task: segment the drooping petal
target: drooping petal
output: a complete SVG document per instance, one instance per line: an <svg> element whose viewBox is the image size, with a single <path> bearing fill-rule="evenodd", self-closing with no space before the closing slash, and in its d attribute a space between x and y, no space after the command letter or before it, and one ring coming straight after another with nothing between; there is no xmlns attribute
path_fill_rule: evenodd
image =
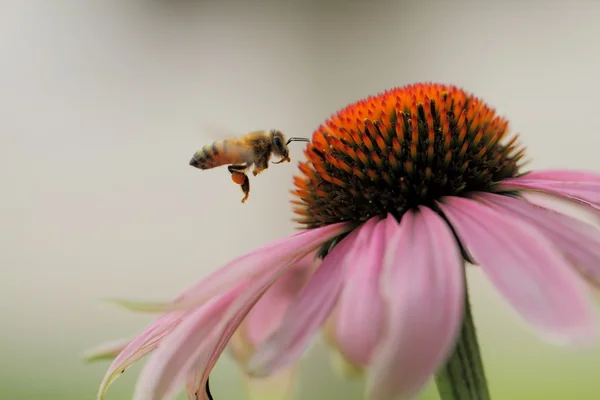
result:
<svg viewBox="0 0 600 400"><path fill-rule="evenodd" d="M596 332L596 321L593 308L580 278L550 241L535 228L519 219L504 212L499 212L476 201L457 197L446 197L438 204L453 226L463 245L469 247L476 261L483 269L491 281L517 311L531 324L550 340L562 342L585 341L593 338Z"/></svg>
<svg viewBox="0 0 600 400"><path fill-rule="evenodd" d="M382 285L388 309L382 341L375 351L369 372L367 389L371 400L398 400L414 398L448 356L454 344L461 325L464 306L464 280L462 260L458 246L450 229L443 219L430 209L422 207L417 213L410 211L404 214L396 234L386 247Z"/></svg>
<svg viewBox="0 0 600 400"><path fill-rule="evenodd" d="M256 346L264 340L278 328L288 307L297 295L319 262L314 259L315 254L311 253L288 270L275 282L250 311L230 340L229 348L235 360L245 368L249 359L254 351Z"/></svg>
<svg viewBox="0 0 600 400"><path fill-rule="evenodd" d="M292 267L277 280L252 308L230 340L228 347L236 361L242 366L248 399L270 398L275 399L287 399L293 392L294 379L296 375L296 370L295 366L287 368L269 377L259 378L249 376L246 372L247 364L256 347L277 329L281 323L285 312L290 304L297 295L319 262L315 258L315 253L311 253ZM194 378L194 386L197 378Z"/></svg>
<svg viewBox="0 0 600 400"><path fill-rule="evenodd" d="M314 260L315 253L310 253L308 256L301 260L277 280L252 309L244 321L244 328L251 345L255 346L264 340L275 331L281 323L286 310L290 304L298 294L314 270L314 266L319 262Z"/></svg>
<svg viewBox="0 0 600 400"><path fill-rule="evenodd" d="M201 377L202 377L200 370L191 370L186 374L185 383L186 394L188 400L211 400L205 390L200 390Z"/></svg>
<svg viewBox="0 0 600 400"><path fill-rule="evenodd" d="M165 312L193 308L200 305L218 294L229 290L243 282L262 274L268 268L260 261L264 258L275 259L282 261L290 256L290 249L295 249L309 245L315 247L322 243L347 231L352 225L345 223L338 223L314 229L306 230L286 238L277 240L247 254L235 259L224 266L213 271L199 282L185 290L171 302L163 303L139 302L127 300L116 300L112 301L124 307L139 312Z"/></svg>
<svg viewBox="0 0 600 400"><path fill-rule="evenodd" d="M176 387L179 382L175 380L190 369L192 356L202 350L216 326L218 319L227 309L231 305L241 289L237 289L212 299L202 306L192 311L161 343L143 369L137 382L134 396L134 400L160 400L172 398L176 391Z"/></svg>
<svg viewBox="0 0 600 400"><path fill-rule="evenodd" d="M352 247L360 228L357 228L337 244L324 259L309 281L299 294L297 299L291 304L287 310L280 328L262 343L257 349L249 363L248 372L254 376L266 376L298 359L309 345L312 338L327 318L337 301L342 287L348 252Z"/></svg>
<svg viewBox="0 0 600 400"><path fill-rule="evenodd" d="M545 235L561 253L565 254L570 262L587 278L593 283L600 286L600 230L594 226L577 219L517 198L488 193L477 193L472 197L502 212L508 212L522 220L530 223Z"/></svg>
<svg viewBox="0 0 600 400"><path fill-rule="evenodd" d="M556 170L548 171L535 171L519 177L507 179L492 188L494 191L518 190L528 190L540 192L560 197L580 203L590 207L596 211L600 211L600 174L584 171Z"/></svg>
<svg viewBox="0 0 600 400"><path fill-rule="evenodd" d="M88 350L84 356L84 361L88 362L92 362L109 359L112 360L122 352L131 341L129 337L128 339L123 339L112 342L106 343L96 347Z"/></svg>
<svg viewBox="0 0 600 400"><path fill-rule="evenodd" d="M158 319L149 326L139 335L128 343L112 362L106 372L99 389L97 397L100 400L104 399L104 394L113 382L132 365L155 349L160 341L177 326L183 316L183 312L179 312L166 315Z"/></svg>
<svg viewBox="0 0 600 400"><path fill-rule="evenodd" d="M378 222L374 219L370 219L360 230L355 244L348 254L348 258L352 261L353 265L345 282L336 313L335 340L340 351L349 362L356 365L368 365L372 352L379 339L384 311L384 306L380 291L380 276L384 247L386 243L386 231L387 219ZM391 215L387 218L395 219Z"/></svg>
<svg viewBox="0 0 600 400"><path fill-rule="evenodd" d="M332 348L329 354L333 369L343 378L349 380L353 380L363 377L365 366L353 364L341 353L339 344L335 336L335 332L337 324L337 309L334 309L329 318L324 324L322 329L322 333L325 343Z"/></svg>
<svg viewBox="0 0 600 400"><path fill-rule="evenodd" d="M142 372L136 388L135 400L156 400L173 397L186 378L190 381L190 374L195 374L196 390L203 387L213 367L232 336L248 313L261 297L277 279L302 258L313 251L331 237L321 237L317 242L309 236L304 242L297 243L295 248L287 249L287 259L282 259L279 253L265 252L264 257L254 259L255 264L247 267L260 269L263 273L222 296L233 297L226 305L219 304L218 312L209 310L196 312L195 317L189 316L162 343Z"/></svg>
<svg viewBox="0 0 600 400"><path fill-rule="evenodd" d="M591 171L577 170L535 170L516 178L510 178L509 180L526 180L530 179L563 182L584 182L600 184L600 174Z"/></svg>
<svg viewBox="0 0 600 400"><path fill-rule="evenodd" d="M316 250L312 241L305 243L308 248L302 246L296 249L294 258L283 264L283 267L275 268L267 273L260 279L253 283L253 287L243 292L232 306L227 315L223 317L218 329L216 345L209 347L210 351L202 353L195 363L200 366L200 370L197 381L197 387L202 387L205 383L208 377L219 357L226 347L231 338L241 323L268 289L292 266L305 257ZM324 243L318 243L319 246Z"/></svg>

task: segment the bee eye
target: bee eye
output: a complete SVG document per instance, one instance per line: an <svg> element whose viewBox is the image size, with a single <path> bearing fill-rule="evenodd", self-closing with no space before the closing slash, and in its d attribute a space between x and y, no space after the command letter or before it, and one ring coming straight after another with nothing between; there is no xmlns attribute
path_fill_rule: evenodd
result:
<svg viewBox="0 0 600 400"><path fill-rule="evenodd" d="M280 137L277 136L273 138L273 142L276 146L281 147L282 145L282 141Z"/></svg>

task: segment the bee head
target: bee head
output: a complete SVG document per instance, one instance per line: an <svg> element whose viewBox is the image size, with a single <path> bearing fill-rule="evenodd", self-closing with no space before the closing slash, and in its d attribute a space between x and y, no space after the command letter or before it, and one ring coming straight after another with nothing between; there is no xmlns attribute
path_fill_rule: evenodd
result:
<svg viewBox="0 0 600 400"><path fill-rule="evenodd" d="M282 132L278 130L271 130L271 140L272 148L274 155L278 156L282 158L289 158L289 150L284 136Z"/></svg>
<svg viewBox="0 0 600 400"><path fill-rule="evenodd" d="M310 142L310 140L306 138L292 137L285 141L285 138L282 132L277 130L271 130L271 141L272 145L273 153L278 156L285 160L289 161L289 153L288 144L295 141L306 142Z"/></svg>

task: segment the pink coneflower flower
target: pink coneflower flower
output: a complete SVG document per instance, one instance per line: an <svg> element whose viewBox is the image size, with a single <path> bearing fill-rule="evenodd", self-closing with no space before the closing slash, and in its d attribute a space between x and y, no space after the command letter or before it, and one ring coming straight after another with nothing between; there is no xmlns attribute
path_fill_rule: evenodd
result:
<svg viewBox="0 0 600 400"><path fill-rule="evenodd" d="M596 317L584 281L596 282L600 274L600 232L590 225L536 204L525 196L532 191L571 200L595 211L600 210L600 174L572 171L536 171L522 174L520 161L524 153L515 136L508 138L508 123L478 98L450 85L417 84L388 91L352 104L334 115L315 131L306 149L307 162L299 163L301 174L295 178L295 210L305 230L236 259L201 280L168 304L128 304L131 308L165 313L120 352L107 372L99 397L114 378L141 356L154 351L139 378L135 393L135 400L156 400L170 398L186 384L189 398L205 396L203 389L214 365L234 335L249 322L248 315L298 261L316 252L323 259L279 316L270 333L255 340L244 368L253 376L269 376L295 364L316 335L327 323L330 338L348 363L367 371L367 398L374 400L410 399L415 397L434 374L447 363L460 336L463 317L468 310L464 271L465 260L481 268L500 293L528 323L548 339L561 342L587 342L596 336ZM263 303L263 324L269 325L269 309L278 303Z"/></svg>

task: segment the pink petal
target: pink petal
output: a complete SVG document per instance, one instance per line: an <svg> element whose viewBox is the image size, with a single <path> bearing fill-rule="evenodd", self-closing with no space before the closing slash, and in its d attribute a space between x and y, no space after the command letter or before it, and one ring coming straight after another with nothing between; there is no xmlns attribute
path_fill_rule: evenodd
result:
<svg viewBox="0 0 600 400"><path fill-rule="evenodd" d="M137 361L155 349L162 338L172 331L179 322L183 314L181 312L163 316L153 323L134 339L130 341L112 362L106 372L98 392L98 399L102 400L106 391L113 382L127 369Z"/></svg>
<svg viewBox="0 0 600 400"><path fill-rule="evenodd" d="M596 334L596 321L593 309L581 280L549 240L537 230L522 220L485 206L473 200L456 197L445 197L439 206L450 221L462 243L470 248L475 260L484 270L492 282L514 308L530 323L550 339L561 341L589 340Z"/></svg>
<svg viewBox="0 0 600 400"><path fill-rule="evenodd" d="M261 275L245 284L239 285L234 289L221 297L226 296L227 304L219 305L215 311L201 307L195 314L187 317L176 330L164 340L142 372L136 391L136 400L148 400L168 398L177 393L178 386L187 378L189 386L202 389L213 367L232 336L248 313L265 292L292 266L308 254L315 251L317 247L331 238L322 236L319 242L309 237L302 243L297 243L295 248L287 248L288 260L281 259L280 254L267 251L262 258L254 259L255 265L246 266L264 271ZM192 380L196 381L194 385L190 385Z"/></svg>
<svg viewBox="0 0 600 400"><path fill-rule="evenodd" d="M568 259L583 275L594 283L600 286L600 231L595 226L563 214L556 212L517 198L487 193L479 193L472 197L483 202L501 212L507 212L522 220L532 224L552 242L560 252L566 255Z"/></svg>
<svg viewBox="0 0 600 400"><path fill-rule="evenodd" d="M204 353L197 362L202 371L202 366L206 365L197 386L202 388L219 357L242 322L268 289L292 267L309 254L316 250L312 241L308 241L305 245L298 248L293 259L278 269L275 268L254 284L255 288L247 290L245 294L241 294L226 317L221 319L225 322L220 325L217 343L210 353ZM318 243L319 246L324 243ZM208 358L203 358L208 355Z"/></svg>
<svg viewBox="0 0 600 400"><path fill-rule="evenodd" d="M174 329L172 333L163 339L160 346L154 353L143 369L137 382L134 400L161 400L167 398L173 398L177 391L177 385L181 383L177 379L191 369L194 355L204 349L221 316L233 302L241 289L237 289L213 299L194 310Z"/></svg>
<svg viewBox="0 0 600 400"><path fill-rule="evenodd" d="M596 183L600 184L600 174L591 171L571 170L536 170L528 173L517 178L512 178L508 180L532 179L537 180L557 181L560 182L573 182L578 181L583 182Z"/></svg>
<svg viewBox="0 0 600 400"><path fill-rule="evenodd" d="M188 400L210 400L205 390L200 390L200 385L202 381L202 371L193 369L187 373L185 383L186 394ZM211 385L211 391L214 389Z"/></svg>
<svg viewBox="0 0 600 400"><path fill-rule="evenodd" d="M182 292L175 300L167 303L155 303L137 302L125 300L115 300L115 302L126 308L141 312L163 312L193 308L200 305L218 294L229 290L243 282L254 278L265 272L268 268L260 261L265 258L282 261L290 257L290 249L296 249L309 246L317 247L328 240L342 234L352 227L345 222L314 229L306 230L289 237L272 242L254 251L235 259L224 266L212 272L199 282Z"/></svg>
<svg viewBox="0 0 600 400"><path fill-rule="evenodd" d="M346 380L353 380L362 377L365 369L367 366L364 365L352 364L345 355L341 353L339 344L336 338L337 316L339 308L339 300L337 306L332 311L329 317L322 326L321 331L322 337L327 345L332 348L329 352L329 358L335 372L341 377Z"/></svg>
<svg viewBox="0 0 600 400"><path fill-rule="evenodd" d="M256 347L279 327L286 310L302 288L319 263L315 258L316 253L310 253L287 271L277 280L252 308L230 340L228 346L234 358L246 370L248 362ZM244 373L247 391L247 397L253 399L263 398L284 399L291 398L297 369L293 366L268 377L262 378L251 377ZM188 375L187 385L188 396L196 392L196 386L201 384L204 370Z"/></svg>
<svg viewBox="0 0 600 400"><path fill-rule="evenodd" d="M109 359L113 359L121 353L127 346L131 341L130 337L127 339L122 339L117 341L106 343L94 348L87 351L83 359L87 362L93 362L101 360Z"/></svg>
<svg viewBox="0 0 600 400"><path fill-rule="evenodd" d="M248 373L253 376L266 376L281 368L290 364L299 358L334 307L339 296L343 281L344 272L347 267L347 252L352 248L356 235L361 228L357 228L336 245L326 257L296 299L287 310L280 328L260 345L249 362Z"/></svg>
<svg viewBox="0 0 600 400"><path fill-rule="evenodd" d="M356 243L348 253L348 258L354 265L344 286L336 315L335 340L340 351L352 364L368 365L372 351L379 339L384 311L384 306L380 292L380 273L383 255L384 247L387 242L386 231L387 219L379 222L372 218L361 228L356 240ZM393 224L396 225L394 217L390 216Z"/></svg>
<svg viewBox="0 0 600 400"><path fill-rule="evenodd" d="M407 212L403 217L396 234L387 245L383 269L382 284L388 307L387 319L382 340L374 353L372 365L369 371L368 388L371 400L391 400L412 399L417 395L447 357L453 347L461 325L464 305L463 265L458 246L450 229L443 219L430 209L421 206L419 213Z"/></svg>
<svg viewBox="0 0 600 400"><path fill-rule="evenodd" d="M203 353L197 362L200 367L201 374L197 374L199 378L197 387L202 387L217 361L220 355L226 347L229 341L249 312L272 285L281 275L287 269L299 260L295 259L289 263L279 272L272 276L266 274L266 279L262 279L257 282L255 289L246 291L247 293L240 295L237 303L232 306L233 312L229 312L227 316L223 319L226 323L219 325L216 344L210 347L211 351Z"/></svg>
<svg viewBox="0 0 600 400"><path fill-rule="evenodd" d="M517 178L508 179L493 187L495 191L518 190L529 190L541 192L556 196L562 197L588 206L597 211L600 211L600 175L585 171L556 170L558 171L534 171Z"/></svg>
<svg viewBox="0 0 600 400"><path fill-rule="evenodd" d="M274 332L281 323L286 310L305 284L310 276L313 272L313 268L318 261L315 260L315 253L311 253L306 257L291 268L283 275L273 285L261 298L248 314L243 324L247 338L250 342L249 344L255 346L264 340Z"/></svg>

